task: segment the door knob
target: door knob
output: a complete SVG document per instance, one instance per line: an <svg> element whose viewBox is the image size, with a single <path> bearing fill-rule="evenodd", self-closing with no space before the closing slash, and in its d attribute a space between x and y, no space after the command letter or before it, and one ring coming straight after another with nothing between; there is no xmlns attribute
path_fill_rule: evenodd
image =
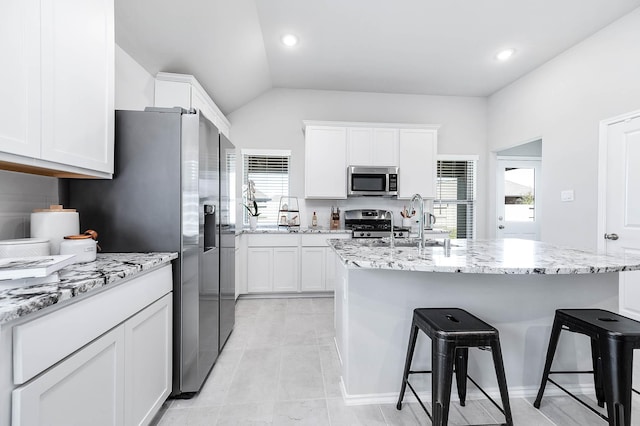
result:
<svg viewBox="0 0 640 426"><path fill-rule="evenodd" d="M605 239L614 240L618 240L619 238L618 234L612 233L611 234L605 233L604 236Z"/></svg>
<svg viewBox="0 0 640 426"><path fill-rule="evenodd" d="M499 225L498 228L500 229L504 229L505 228L504 225Z"/></svg>

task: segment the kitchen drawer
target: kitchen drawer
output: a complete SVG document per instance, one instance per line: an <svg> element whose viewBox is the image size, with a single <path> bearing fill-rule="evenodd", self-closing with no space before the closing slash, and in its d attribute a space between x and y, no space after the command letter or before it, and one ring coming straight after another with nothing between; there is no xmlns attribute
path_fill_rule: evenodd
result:
<svg viewBox="0 0 640 426"><path fill-rule="evenodd" d="M300 237L296 234L277 234L270 233L266 234L256 234L248 235L248 247L291 247L299 245Z"/></svg>
<svg viewBox="0 0 640 426"><path fill-rule="evenodd" d="M331 233L329 234L305 234L301 235L301 245L304 247L324 247L328 245L327 242L330 239L349 239L352 235L348 233Z"/></svg>
<svg viewBox="0 0 640 426"><path fill-rule="evenodd" d="M14 384L21 384L73 353L163 296L172 291L172 271L170 264L117 286L33 320L13 327L13 344Z"/></svg>

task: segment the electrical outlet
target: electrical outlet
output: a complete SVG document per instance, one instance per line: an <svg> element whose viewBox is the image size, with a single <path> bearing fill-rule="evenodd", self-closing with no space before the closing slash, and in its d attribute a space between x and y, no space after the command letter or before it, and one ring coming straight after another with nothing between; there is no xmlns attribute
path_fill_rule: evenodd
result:
<svg viewBox="0 0 640 426"><path fill-rule="evenodd" d="M574 191L572 190L562 190L561 193L561 201L564 202L569 202L574 201Z"/></svg>

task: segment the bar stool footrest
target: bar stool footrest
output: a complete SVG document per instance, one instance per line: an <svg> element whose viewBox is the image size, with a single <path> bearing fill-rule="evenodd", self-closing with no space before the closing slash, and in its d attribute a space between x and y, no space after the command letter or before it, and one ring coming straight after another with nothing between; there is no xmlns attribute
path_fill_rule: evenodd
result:
<svg viewBox="0 0 640 426"><path fill-rule="evenodd" d="M467 375L467 379L473 383L489 401L491 401L496 408L505 416L505 410L490 396L479 386L477 382ZM431 413L430 413L407 378L405 382L424 411L427 415L431 421L433 421ZM430 370L428 371L409 371L408 375L413 374L430 374L433 372ZM506 423L497 423L495 424L471 425L466 426L499 426L506 425ZM400 411L402 403L399 401L396 407Z"/></svg>

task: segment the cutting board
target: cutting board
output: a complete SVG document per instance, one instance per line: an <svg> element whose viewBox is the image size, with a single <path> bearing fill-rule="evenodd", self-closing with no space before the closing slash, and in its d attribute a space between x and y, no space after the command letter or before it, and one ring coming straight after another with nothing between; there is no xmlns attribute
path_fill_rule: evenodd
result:
<svg viewBox="0 0 640 426"><path fill-rule="evenodd" d="M45 277L71 264L75 255L52 255L50 256L38 256L15 258L6 258L0 259L0 280L6 280L36 277Z"/></svg>

